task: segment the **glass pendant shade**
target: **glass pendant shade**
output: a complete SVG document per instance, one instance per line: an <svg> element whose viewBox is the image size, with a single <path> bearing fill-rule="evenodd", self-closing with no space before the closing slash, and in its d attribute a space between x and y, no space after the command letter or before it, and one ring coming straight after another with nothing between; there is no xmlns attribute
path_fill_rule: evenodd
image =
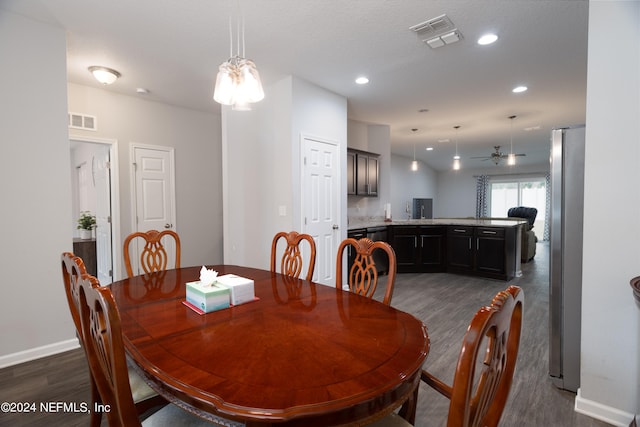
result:
<svg viewBox="0 0 640 427"><path fill-rule="evenodd" d="M454 156L453 166L453 170L459 170L460 168L460 157L456 155L457 156Z"/></svg>
<svg viewBox="0 0 640 427"><path fill-rule="evenodd" d="M219 71L217 75L214 93L214 100L219 103L225 105L233 105L237 86L237 79L233 64L226 62L219 66Z"/></svg>
<svg viewBox="0 0 640 427"><path fill-rule="evenodd" d="M516 160L515 155L516 154L510 153L507 158L507 164L511 166L515 165L516 164Z"/></svg>
<svg viewBox="0 0 640 427"><path fill-rule="evenodd" d="M418 164L417 160L413 160L411 164L411 170L413 171L417 171L418 169Z"/></svg>

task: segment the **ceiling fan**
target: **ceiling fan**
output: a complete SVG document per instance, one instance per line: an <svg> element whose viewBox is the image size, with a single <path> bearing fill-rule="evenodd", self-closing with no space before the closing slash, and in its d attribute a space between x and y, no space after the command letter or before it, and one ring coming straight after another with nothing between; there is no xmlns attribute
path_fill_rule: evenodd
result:
<svg viewBox="0 0 640 427"><path fill-rule="evenodd" d="M489 156L471 157L471 159L482 159L483 161L487 160L491 160L495 165L498 165L502 159L505 159L509 157L509 153L502 153L500 150L500 146L498 145L499 146L494 146L495 152L491 153ZM516 156L523 156L527 155L522 153L518 153L512 155Z"/></svg>

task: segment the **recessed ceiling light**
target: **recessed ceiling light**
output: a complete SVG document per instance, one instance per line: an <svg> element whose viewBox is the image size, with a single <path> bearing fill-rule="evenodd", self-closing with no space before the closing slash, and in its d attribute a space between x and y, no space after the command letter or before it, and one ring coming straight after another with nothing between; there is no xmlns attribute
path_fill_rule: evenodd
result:
<svg viewBox="0 0 640 427"><path fill-rule="evenodd" d="M440 143L446 143L450 142L450 139L441 139L437 141Z"/></svg>
<svg viewBox="0 0 640 427"><path fill-rule="evenodd" d="M529 89L525 86L517 86L511 91L514 93L521 93L526 91Z"/></svg>
<svg viewBox="0 0 640 427"><path fill-rule="evenodd" d="M494 34L485 34L478 39L477 43L480 45L488 45L493 43L498 40L498 36Z"/></svg>
<svg viewBox="0 0 640 427"><path fill-rule="evenodd" d="M356 78L355 82L360 85L363 85L369 83L369 79L367 77L363 76Z"/></svg>
<svg viewBox="0 0 640 427"><path fill-rule="evenodd" d="M426 147L426 151L433 151L433 147Z"/></svg>
<svg viewBox="0 0 640 427"><path fill-rule="evenodd" d="M145 94L149 94L149 90L145 88L137 88L136 91L136 93L144 95Z"/></svg>

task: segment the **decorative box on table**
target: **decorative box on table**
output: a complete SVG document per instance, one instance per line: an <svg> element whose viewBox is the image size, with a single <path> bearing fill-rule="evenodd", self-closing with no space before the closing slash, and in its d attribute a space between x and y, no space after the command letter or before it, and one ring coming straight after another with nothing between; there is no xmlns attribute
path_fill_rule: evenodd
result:
<svg viewBox="0 0 640 427"><path fill-rule="evenodd" d="M217 284L223 287L227 287L230 291L231 305L237 305L252 301L255 299L254 286L254 281L250 279L231 274L221 276L217 277Z"/></svg>
<svg viewBox="0 0 640 427"><path fill-rule="evenodd" d="M204 285L199 281L186 283L186 301L190 304L206 313L227 308L230 306L230 289L225 286L220 286L215 283L211 285Z"/></svg>

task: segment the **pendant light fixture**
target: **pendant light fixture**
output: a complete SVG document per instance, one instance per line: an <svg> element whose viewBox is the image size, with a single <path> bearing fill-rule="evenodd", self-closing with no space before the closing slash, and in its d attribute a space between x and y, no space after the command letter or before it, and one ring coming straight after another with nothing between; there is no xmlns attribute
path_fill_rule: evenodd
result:
<svg viewBox="0 0 640 427"><path fill-rule="evenodd" d="M508 155L507 160L507 164L510 166L514 166L516 163L516 157L514 153L513 152L513 120L517 117L514 115L510 116L509 115L510 123L510 152Z"/></svg>
<svg viewBox="0 0 640 427"><path fill-rule="evenodd" d="M453 158L453 170L459 170L461 166L460 161L460 157L458 153L458 131L460 127L459 125L453 127L456 129L456 136L455 145L456 149L455 154Z"/></svg>
<svg viewBox="0 0 640 427"><path fill-rule="evenodd" d="M411 170L413 171L417 171L418 169L418 163L416 159L416 145L414 141L413 150L413 160L411 164ZM419 130L416 128L414 128L410 130L415 133Z"/></svg>
<svg viewBox="0 0 640 427"><path fill-rule="evenodd" d="M233 34L232 21L230 17L229 23L230 43L230 58L219 66L219 71L217 75L213 99L217 102L224 105L231 105L234 110L250 110L250 103L260 102L264 97L264 93L258 71L253 61L245 58L244 17L241 24L239 18L237 24L237 48L234 56L233 45Z"/></svg>
<svg viewBox="0 0 640 427"><path fill-rule="evenodd" d="M417 171L418 169L418 163L415 156L416 149L415 148L415 142L414 145L414 155L413 160L411 166L411 170L413 171Z"/></svg>

